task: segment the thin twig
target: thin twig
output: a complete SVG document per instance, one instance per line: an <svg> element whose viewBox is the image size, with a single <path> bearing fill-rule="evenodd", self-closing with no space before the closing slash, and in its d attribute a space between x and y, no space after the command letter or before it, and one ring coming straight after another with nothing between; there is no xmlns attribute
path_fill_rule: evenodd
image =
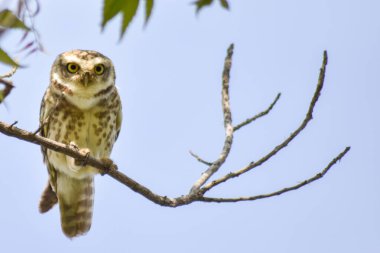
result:
<svg viewBox="0 0 380 253"><path fill-rule="evenodd" d="M10 126L10 128L11 128L17 124L18 124L18 121L14 121Z"/></svg>
<svg viewBox="0 0 380 253"><path fill-rule="evenodd" d="M208 166L210 166L213 164L210 162L208 162L203 159L196 154L194 153L190 150L189 152L191 156L192 156L198 161Z"/></svg>
<svg viewBox="0 0 380 253"><path fill-rule="evenodd" d="M14 66L10 71L0 76L0 79L12 77L15 73L17 70L17 66Z"/></svg>
<svg viewBox="0 0 380 253"><path fill-rule="evenodd" d="M43 47L41 42L40 40L40 36L38 32L35 27L34 21L34 17L36 16L39 11L40 8L39 3L40 2L36 1L37 7L36 12L32 14L29 7L27 1L29 0L23 0L24 6L25 4L25 9L30 22L30 26L29 26L32 32L34 37L34 41L37 42L37 47L39 51L43 51Z"/></svg>
<svg viewBox="0 0 380 253"><path fill-rule="evenodd" d="M223 72L222 77L222 105L224 117L225 139L223 148L220 154L218 159L214 162L212 164L206 171L202 173L201 177L195 182L190 191L190 193L196 193L205 182L220 168L225 161L231 149L233 138L233 131L231 111L230 107L229 94L229 89L230 73L232 62L233 49L234 45L232 43L227 50L227 55L225 59Z"/></svg>
<svg viewBox="0 0 380 253"><path fill-rule="evenodd" d="M260 166L276 154L290 143L303 129L307 126L308 122L312 120L313 116L313 111L320 94L323 87L326 69L326 67L328 60L327 53L328 52L324 51L322 65L320 69L320 72L318 81L317 86L305 117L300 125L295 131L291 133L289 137L285 139L282 143L278 145L271 151L266 155L257 161L256 162L252 162L243 168L237 171L229 173L222 177L213 181L202 187L201 192L204 193L216 186L226 181L239 176L247 172L256 167Z"/></svg>
<svg viewBox="0 0 380 253"><path fill-rule="evenodd" d="M268 114L273 108L275 104L276 104L279 99L281 95L281 93L278 93L274 100L267 109L252 117L247 119L239 124L235 126L234 126L233 130L236 131L243 127L251 123L259 118L264 116Z"/></svg>
<svg viewBox="0 0 380 253"><path fill-rule="evenodd" d="M228 198L203 197L198 201L211 202L219 202L217 203L226 202L230 202L249 201L253 201L259 199L267 198L280 195L287 192L291 191L296 190L313 182L323 177L330 169L330 168L343 158L350 149L350 147L346 147L341 153L332 160L330 162L323 170L314 176L310 178L305 180L302 182L292 186L284 188L280 190L272 192L273 193L264 194L253 196L246 197Z"/></svg>

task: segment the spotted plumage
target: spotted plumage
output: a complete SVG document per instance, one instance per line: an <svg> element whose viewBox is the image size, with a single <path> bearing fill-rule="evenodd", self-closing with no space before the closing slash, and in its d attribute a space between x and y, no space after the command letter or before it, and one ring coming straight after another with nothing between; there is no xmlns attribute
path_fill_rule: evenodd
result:
<svg viewBox="0 0 380 253"><path fill-rule="evenodd" d="M111 60L96 51L82 50L73 50L59 55L52 65L50 83L42 100L40 116L41 135L53 140L76 147L81 151L99 159L108 159L119 133L121 124L121 103L115 84L115 72ZM90 229L92 217L94 193L94 176L99 172L95 168L88 166L65 155L42 147L45 163L48 169L49 177L49 182L42 195L39 208L41 213L48 212L58 201L61 217L61 223L64 234L71 238L85 233Z"/></svg>

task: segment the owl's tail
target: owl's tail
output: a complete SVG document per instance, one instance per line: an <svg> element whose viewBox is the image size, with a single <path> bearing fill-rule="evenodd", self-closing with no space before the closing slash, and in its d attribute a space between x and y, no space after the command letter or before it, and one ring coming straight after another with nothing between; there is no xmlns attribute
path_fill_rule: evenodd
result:
<svg viewBox="0 0 380 253"><path fill-rule="evenodd" d="M70 238L84 234L90 230L93 210L94 184L93 176L92 176L81 179L72 178L60 172L57 176L57 193L61 217L61 223L62 229L65 235Z"/></svg>
<svg viewBox="0 0 380 253"><path fill-rule="evenodd" d="M39 205L39 209L40 213L44 213L50 210L58 201L56 194L53 190L50 184L50 182L48 182L48 184L44 191L43 191Z"/></svg>

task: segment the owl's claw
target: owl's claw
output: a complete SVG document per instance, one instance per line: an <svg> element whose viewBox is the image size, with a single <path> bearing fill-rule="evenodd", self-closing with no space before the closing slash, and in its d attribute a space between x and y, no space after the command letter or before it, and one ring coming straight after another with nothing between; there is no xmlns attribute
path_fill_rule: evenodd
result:
<svg viewBox="0 0 380 253"><path fill-rule="evenodd" d="M100 160L105 164L107 169L104 171L99 171L99 172L102 176L106 174L108 171L113 170L117 170L117 167L110 158L101 158Z"/></svg>
<svg viewBox="0 0 380 253"><path fill-rule="evenodd" d="M82 149L80 149L80 153L81 153L86 157L82 160L80 160L76 159L75 164L81 166L86 166L88 162L88 160L90 156L90 150L86 148Z"/></svg>
<svg viewBox="0 0 380 253"><path fill-rule="evenodd" d="M81 166L83 167L87 165L90 154L90 150L86 148L82 148L84 149L79 149L79 152L86 157L83 159L75 159L75 165L77 166Z"/></svg>
<svg viewBox="0 0 380 253"><path fill-rule="evenodd" d="M69 145L71 148L77 150L75 151L79 151L79 147L77 146L75 142L71 141L69 144Z"/></svg>
<svg viewBox="0 0 380 253"><path fill-rule="evenodd" d="M84 148L80 149L76 144L75 142L70 142L69 146L79 152L86 157L83 159L76 159L74 160L74 164L77 166L81 166L83 167L87 165L90 154L90 150L88 148Z"/></svg>

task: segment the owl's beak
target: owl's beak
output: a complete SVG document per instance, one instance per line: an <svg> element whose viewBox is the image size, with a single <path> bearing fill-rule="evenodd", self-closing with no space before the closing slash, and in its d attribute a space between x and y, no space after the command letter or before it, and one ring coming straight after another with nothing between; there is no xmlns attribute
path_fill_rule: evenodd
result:
<svg viewBox="0 0 380 253"><path fill-rule="evenodd" d="M90 73L89 72L85 72L82 77L82 82L85 87L87 87L92 78L91 77Z"/></svg>

